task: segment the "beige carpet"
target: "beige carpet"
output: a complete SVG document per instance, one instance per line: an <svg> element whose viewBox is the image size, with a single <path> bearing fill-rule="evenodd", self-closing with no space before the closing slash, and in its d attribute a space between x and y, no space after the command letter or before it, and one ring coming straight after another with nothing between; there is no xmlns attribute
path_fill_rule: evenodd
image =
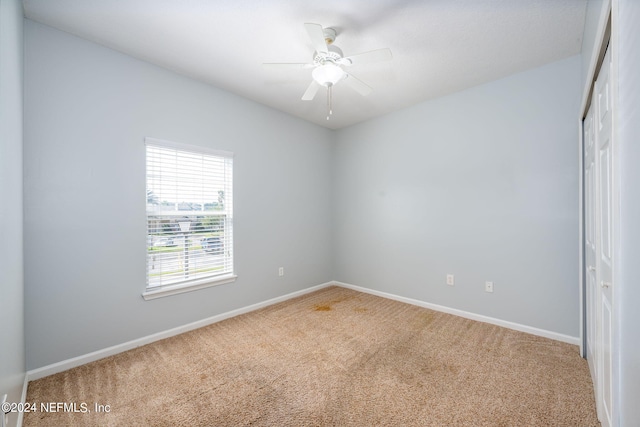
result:
<svg viewBox="0 0 640 427"><path fill-rule="evenodd" d="M29 383L27 402L57 402L86 403L90 413L25 413L25 426L388 426L597 426L594 398L586 361L579 357L578 347L337 287L332 287ZM110 405L110 413L94 413L94 404Z"/></svg>

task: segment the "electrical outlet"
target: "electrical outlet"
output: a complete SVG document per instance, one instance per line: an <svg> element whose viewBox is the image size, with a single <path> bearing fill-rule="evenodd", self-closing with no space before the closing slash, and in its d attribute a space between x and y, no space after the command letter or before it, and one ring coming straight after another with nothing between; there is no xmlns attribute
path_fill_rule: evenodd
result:
<svg viewBox="0 0 640 427"><path fill-rule="evenodd" d="M446 279L446 284L450 286L454 286L454 275L452 274L447 274Z"/></svg>
<svg viewBox="0 0 640 427"><path fill-rule="evenodd" d="M485 291L491 293L493 292L493 282L488 281L486 282L485 283Z"/></svg>
<svg viewBox="0 0 640 427"><path fill-rule="evenodd" d="M278 274L280 277L284 276L284 267L279 267Z"/></svg>

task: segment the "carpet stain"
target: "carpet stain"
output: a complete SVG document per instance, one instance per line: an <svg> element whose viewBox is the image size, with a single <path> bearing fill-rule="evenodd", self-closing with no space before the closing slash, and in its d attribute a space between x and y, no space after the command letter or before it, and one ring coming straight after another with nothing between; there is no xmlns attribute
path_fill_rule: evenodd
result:
<svg viewBox="0 0 640 427"><path fill-rule="evenodd" d="M313 309L315 310L313 311L330 311L334 308L332 306L339 303L353 298L352 296L348 296L346 297L336 298L326 302L327 303L319 304L315 304Z"/></svg>
<svg viewBox="0 0 640 427"><path fill-rule="evenodd" d="M450 365L452 364L445 364L445 369L449 372L455 375L456 375L459 373L460 369L458 366Z"/></svg>
<svg viewBox="0 0 640 427"><path fill-rule="evenodd" d="M355 312L360 313L364 313L368 311L368 309L364 307L355 307L354 310Z"/></svg>
<svg viewBox="0 0 640 427"><path fill-rule="evenodd" d="M418 320L419 326L423 328L431 324L434 320L434 313L430 311L425 311L418 314Z"/></svg>
<svg viewBox="0 0 640 427"><path fill-rule="evenodd" d="M472 330L470 329L474 326L472 322L470 321L468 321L465 325L465 329L468 330Z"/></svg>

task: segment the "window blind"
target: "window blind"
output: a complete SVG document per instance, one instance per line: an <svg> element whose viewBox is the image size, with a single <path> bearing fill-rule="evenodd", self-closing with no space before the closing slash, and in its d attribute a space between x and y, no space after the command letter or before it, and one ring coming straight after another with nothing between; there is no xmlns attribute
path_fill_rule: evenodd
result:
<svg viewBox="0 0 640 427"><path fill-rule="evenodd" d="M146 145L147 283L147 291L171 287L188 286L227 277L233 274L233 196L232 185L233 153L208 150L170 142L147 138Z"/></svg>

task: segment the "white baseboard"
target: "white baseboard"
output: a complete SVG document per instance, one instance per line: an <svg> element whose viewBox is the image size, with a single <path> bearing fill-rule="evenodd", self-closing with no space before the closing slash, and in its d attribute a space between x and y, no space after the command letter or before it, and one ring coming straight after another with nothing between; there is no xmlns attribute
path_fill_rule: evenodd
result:
<svg viewBox="0 0 640 427"><path fill-rule="evenodd" d="M430 309L451 314L470 319L492 324L575 345L579 345L580 341L578 337L573 337L541 329L443 306L370 289L337 281L332 281L264 301L164 331L73 358L28 371L25 378L25 384L23 388L23 402L25 401L28 381L35 380L64 371L119 353L212 324L229 318L250 312L334 285ZM19 418L19 427L23 419Z"/></svg>
<svg viewBox="0 0 640 427"><path fill-rule="evenodd" d="M129 350L163 339L178 335L193 330L233 317L263 308L284 301L333 285L333 282L328 282L298 291L217 315L184 325L113 346L76 357L39 368L27 371L25 382L32 381L70 369L116 354ZM23 393L26 394L26 385Z"/></svg>
<svg viewBox="0 0 640 427"><path fill-rule="evenodd" d="M465 318L491 324L559 341L575 345L580 345L580 341L579 337L574 337L546 330L490 317L452 308L392 294L362 287L341 282L333 281L334 285L402 302L437 311L443 312Z"/></svg>

